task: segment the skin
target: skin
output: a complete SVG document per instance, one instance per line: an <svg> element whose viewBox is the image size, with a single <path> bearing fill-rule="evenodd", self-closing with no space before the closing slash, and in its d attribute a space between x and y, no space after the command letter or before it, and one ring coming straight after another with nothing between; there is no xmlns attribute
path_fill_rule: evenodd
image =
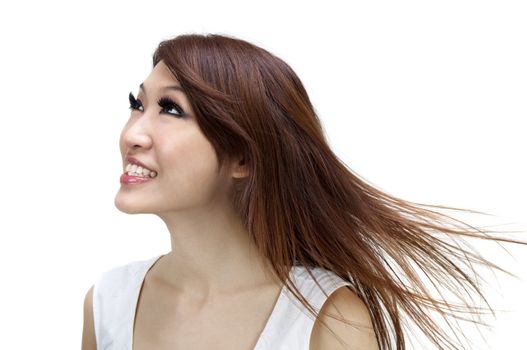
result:
<svg viewBox="0 0 527 350"><path fill-rule="evenodd" d="M164 221L171 238L171 251L156 262L148 272L141 290L133 327L133 350L150 349L252 349L271 313L282 286L275 278L267 261L259 254L227 197L234 178L248 176L247 170L236 158L218 173L218 163L213 147L201 132L187 97L182 91L165 88L179 84L162 60L143 83L145 92L141 89L136 97L144 108L133 111L120 136L119 145L123 163L123 173L127 164L126 157L133 156L159 174L153 181L137 185L121 185L113 201L120 211L131 214L148 213L156 215ZM347 319L370 326L367 310L360 300L346 288L341 288L330 297L322 310L341 314ZM324 319L353 349L376 350L371 332L358 334L350 328L332 323L332 319ZM86 295L84 303L84 324L82 342L82 350L96 350L92 310L93 286ZM310 349L344 349L317 321L312 332ZM156 101L165 95L181 107L186 115L181 118L175 108L163 111Z"/></svg>
<svg viewBox="0 0 527 350"><path fill-rule="evenodd" d="M154 180L140 185L121 185L115 197L114 203L119 210L126 213L149 213L158 215L165 223L171 237L171 252L158 261L153 272L160 281L191 299L204 304L216 295L231 292L269 280L264 261L256 253L254 245L243 227L241 218L235 212L228 199L227 193L232 184L233 178L247 176L246 169L234 160L217 175L218 162L213 147L202 133L186 95L180 90L165 90L166 86L180 85L170 72L162 60L143 83L146 93L140 88L137 98L143 105L143 111L133 111L121 134L119 144L123 162L123 171L127 164L125 157L131 155L157 171L158 175ZM175 116L162 111L156 100L164 96L169 97L182 108L186 115L180 119L176 109L167 110Z"/></svg>

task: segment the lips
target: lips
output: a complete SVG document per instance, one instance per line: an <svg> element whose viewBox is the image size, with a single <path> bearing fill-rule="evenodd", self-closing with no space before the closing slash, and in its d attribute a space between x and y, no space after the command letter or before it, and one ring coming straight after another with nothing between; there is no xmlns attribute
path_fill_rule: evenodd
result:
<svg viewBox="0 0 527 350"><path fill-rule="evenodd" d="M136 184L140 184L153 180L152 178L148 177L131 176L125 173L123 173L120 177L120 183L129 185Z"/></svg>
<svg viewBox="0 0 527 350"><path fill-rule="evenodd" d="M130 156L129 155L126 159L127 162L133 164L138 165L136 166L140 166L143 168L145 168L151 171L156 171L153 168L141 162L135 158Z"/></svg>

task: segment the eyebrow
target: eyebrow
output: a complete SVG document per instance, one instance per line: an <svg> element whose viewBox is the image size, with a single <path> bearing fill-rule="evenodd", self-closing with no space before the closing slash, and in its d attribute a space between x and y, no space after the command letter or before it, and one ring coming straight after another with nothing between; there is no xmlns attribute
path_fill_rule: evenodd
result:
<svg viewBox="0 0 527 350"><path fill-rule="evenodd" d="M162 88L165 90L175 90L179 91L184 92L183 88L181 86L177 85L172 85L174 86L166 86ZM142 91L146 94L145 88L144 87L144 83L141 83L139 86Z"/></svg>

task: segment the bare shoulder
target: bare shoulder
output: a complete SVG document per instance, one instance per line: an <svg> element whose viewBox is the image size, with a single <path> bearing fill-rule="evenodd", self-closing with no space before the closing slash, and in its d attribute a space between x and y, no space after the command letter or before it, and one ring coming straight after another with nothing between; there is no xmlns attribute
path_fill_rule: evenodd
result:
<svg viewBox="0 0 527 350"><path fill-rule="evenodd" d="M88 291L85 296L84 301L84 318L82 336L82 350L97 350L96 345L95 332L94 328L93 307L93 293L94 285Z"/></svg>
<svg viewBox="0 0 527 350"><path fill-rule="evenodd" d="M377 350L379 349L373 328L372 321L366 305L356 294L346 287L341 287L331 294L322 307L321 312L314 325L310 342L310 350L335 349L345 349ZM351 324L344 323L327 315L341 317ZM325 322L334 334L329 331L320 321Z"/></svg>

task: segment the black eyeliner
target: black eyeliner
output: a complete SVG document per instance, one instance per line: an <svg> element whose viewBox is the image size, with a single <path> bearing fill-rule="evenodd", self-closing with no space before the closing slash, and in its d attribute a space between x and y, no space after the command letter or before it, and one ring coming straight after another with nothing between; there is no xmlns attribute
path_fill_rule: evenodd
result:
<svg viewBox="0 0 527 350"><path fill-rule="evenodd" d="M180 117L186 116L186 114L181 107L168 97L161 97L157 102L162 108L167 109L175 108L178 112ZM174 115L175 114L169 113L170 114Z"/></svg>
<svg viewBox="0 0 527 350"><path fill-rule="evenodd" d="M161 97L157 102L159 106L163 108L163 112L172 108L176 109L179 114L175 114L166 112L168 114L181 118L186 116L186 114L180 106L168 97ZM137 100L131 91L129 94L130 109L134 110L138 110L138 109L143 106L140 104L138 98Z"/></svg>

